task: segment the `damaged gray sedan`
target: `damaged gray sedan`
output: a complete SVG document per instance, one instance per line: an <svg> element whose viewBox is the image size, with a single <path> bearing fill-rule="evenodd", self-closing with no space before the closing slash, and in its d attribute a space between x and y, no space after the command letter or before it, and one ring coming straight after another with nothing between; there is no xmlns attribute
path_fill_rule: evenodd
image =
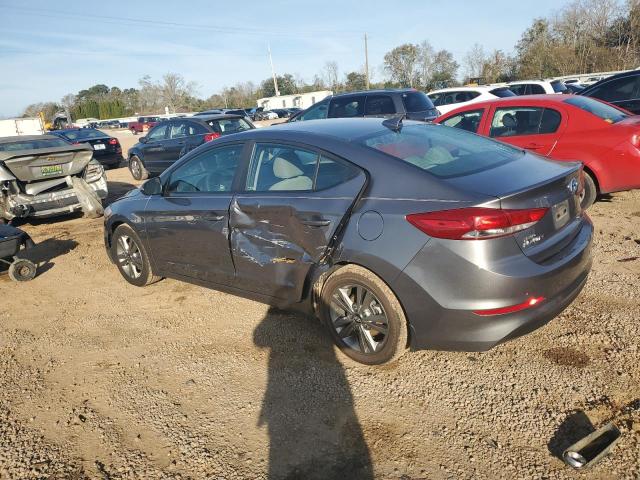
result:
<svg viewBox="0 0 640 480"><path fill-rule="evenodd" d="M394 119L336 119L293 123L226 136L195 149L163 173L109 206L105 212L105 240L108 254L128 282L141 287L167 276L242 295L282 307L295 307L322 318L337 346L356 361L374 365L395 360L407 349L484 350L540 327L566 308L584 287L591 264L592 223L580 207L582 176L580 163L558 163L455 128Z"/></svg>
<svg viewBox="0 0 640 480"><path fill-rule="evenodd" d="M93 151L87 144L75 145L51 135L0 137L0 222L9 221L15 218L40 217L49 217L71 213L82 209L94 211L101 208L100 201L108 196L107 183L103 167L93 159Z"/></svg>

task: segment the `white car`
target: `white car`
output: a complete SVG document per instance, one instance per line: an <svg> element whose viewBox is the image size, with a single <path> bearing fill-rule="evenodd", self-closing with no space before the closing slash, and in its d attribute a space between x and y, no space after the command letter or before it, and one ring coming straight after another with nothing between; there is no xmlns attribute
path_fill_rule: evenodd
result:
<svg viewBox="0 0 640 480"><path fill-rule="evenodd" d="M508 89L509 87L502 85L484 85L482 86L449 88L431 91L427 94L434 104L440 113L442 115L454 109L470 104L498 98L514 96L516 95Z"/></svg>
<svg viewBox="0 0 640 480"><path fill-rule="evenodd" d="M529 81L521 81L509 82L508 87L517 95L553 94L558 94L569 93L566 86L562 80L531 80Z"/></svg>

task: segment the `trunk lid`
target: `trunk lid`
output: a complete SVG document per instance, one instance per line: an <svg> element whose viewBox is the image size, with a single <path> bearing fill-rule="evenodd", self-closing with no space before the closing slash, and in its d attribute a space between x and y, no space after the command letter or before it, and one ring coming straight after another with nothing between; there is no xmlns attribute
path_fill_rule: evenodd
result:
<svg viewBox="0 0 640 480"><path fill-rule="evenodd" d="M460 188L497 197L500 201L500 207L504 209L520 209L549 208L544 217L531 227L513 235L524 254L541 264L558 253L571 242L580 229L582 214L579 197L581 166L580 162L556 162L527 153L520 159L488 170L461 177L446 180Z"/></svg>
<svg viewBox="0 0 640 480"><path fill-rule="evenodd" d="M82 172L92 158L93 153L89 145L70 145L68 146L56 147L45 149L12 151L0 152L0 161L19 181L30 182L63 177L71 175L76 175Z"/></svg>

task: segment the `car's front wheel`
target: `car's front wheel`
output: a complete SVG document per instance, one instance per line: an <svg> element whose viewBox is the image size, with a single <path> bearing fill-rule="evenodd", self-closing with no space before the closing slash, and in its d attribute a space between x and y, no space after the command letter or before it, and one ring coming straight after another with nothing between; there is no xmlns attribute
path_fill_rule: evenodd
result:
<svg viewBox="0 0 640 480"><path fill-rule="evenodd" d="M142 162L138 157L134 155L130 158L129 163L129 169L131 173L133 178L138 181L145 180L149 177L149 173L144 166Z"/></svg>
<svg viewBox="0 0 640 480"><path fill-rule="evenodd" d="M152 271L148 255L144 247L142 242L134 230L126 224L122 224L116 228L112 237L111 244L111 255L123 277L131 284L142 287L159 281L161 277L154 275Z"/></svg>
<svg viewBox="0 0 640 480"><path fill-rule="evenodd" d="M348 265L340 268L331 274L324 284L321 292L318 312L328 328L337 346L349 357L361 363L373 365L388 363L395 361L406 351L408 338L407 323L403 310L398 299L386 283L371 271L356 265Z"/></svg>

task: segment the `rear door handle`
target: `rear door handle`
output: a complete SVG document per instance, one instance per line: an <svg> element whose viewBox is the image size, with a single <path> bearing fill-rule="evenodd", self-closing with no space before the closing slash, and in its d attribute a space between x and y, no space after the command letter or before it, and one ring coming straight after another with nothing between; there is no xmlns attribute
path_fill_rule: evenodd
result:
<svg viewBox="0 0 640 480"><path fill-rule="evenodd" d="M543 145L541 144L533 143L529 143L526 148L533 149L538 149L543 147Z"/></svg>
<svg viewBox="0 0 640 480"><path fill-rule="evenodd" d="M302 220L301 224L302 223L305 225L313 227L322 227L330 225L331 221L326 219L322 219L320 220Z"/></svg>

